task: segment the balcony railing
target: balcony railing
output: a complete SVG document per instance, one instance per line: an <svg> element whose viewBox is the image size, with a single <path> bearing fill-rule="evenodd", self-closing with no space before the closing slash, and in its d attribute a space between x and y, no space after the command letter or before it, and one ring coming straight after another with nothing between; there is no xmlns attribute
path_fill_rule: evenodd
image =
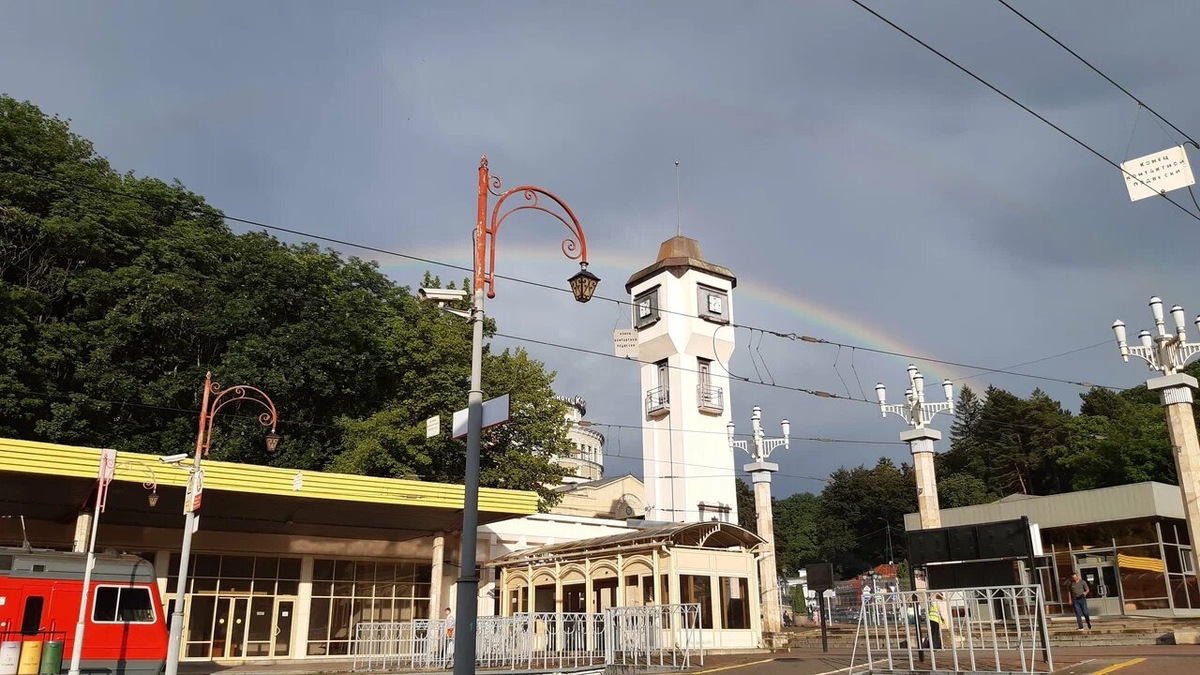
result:
<svg viewBox="0 0 1200 675"><path fill-rule="evenodd" d="M701 384L696 387L699 411L713 413L722 413L724 408L723 399L723 388Z"/></svg>
<svg viewBox="0 0 1200 675"><path fill-rule="evenodd" d="M669 389L665 386L660 386L649 390L645 396L646 413L649 415L663 414L669 411Z"/></svg>

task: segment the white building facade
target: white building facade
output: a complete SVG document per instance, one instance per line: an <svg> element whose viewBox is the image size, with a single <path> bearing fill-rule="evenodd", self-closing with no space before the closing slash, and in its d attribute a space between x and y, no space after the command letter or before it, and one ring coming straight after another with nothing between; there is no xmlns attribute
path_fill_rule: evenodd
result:
<svg viewBox="0 0 1200 675"><path fill-rule="evenodd" d="M641 389L643 405L643 459L648 520L674 522L716 521L737 523L734 456L726 437L726 426L730 419L728 363L734 351L733 296L737 278L726 268L704 261L697 241L678 235L662 243L656 262L632 275L625 286L633 301L633 325L637 332L638 357L641 362Z"/></svg>

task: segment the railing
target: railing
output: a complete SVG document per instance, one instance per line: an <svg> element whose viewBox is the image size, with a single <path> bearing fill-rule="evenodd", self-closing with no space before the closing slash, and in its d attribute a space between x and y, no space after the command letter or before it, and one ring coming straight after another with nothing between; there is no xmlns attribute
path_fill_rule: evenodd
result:
<svg viewBox="0 0 1200 675"><path fill-rule="evenodd" d="M605 611L605 615L611 640L608 644L605 659L606 665L684 669L704 665L699 603L613 608Z"/></svg>
<svg viewBox="0 0 1200 675"><path fill-rule="evenodd" d="M686 668L703 663L698 604L608 609L603 613L527 613L504 617L478 617L475 668L518 670L580 668L618 664L661 667ZM402 669L443 669L452 666L455 642L449 635L450 624L443 620L417 620L406 622L361 622L355 626L352 669L356 672L374 672Z"/></svg>
<svg viewBox="0 0 1200 675"><path fill-rule="evenodd" d="M929 659L928 669L935 671L966 672L1045 673L1054 672L1047 622L1040 585L956 589L876 594L861 606L857 632L849 673L907 673L918 669L914 664Z"/></svg>
<svg viewBox="0 0 1200 675"><path fill-rule="evenodd" d="M669 390L667 386L658 386L647 391L645 399L646 413L651 415L669 411Z"/></svg>
<svg viewBox="0 0 1200 675"><path fill-rule="evenodd" d="M723 388L703 384L697 385L698 408L702 411L720 413L724 411L723 392Z"/></svg>

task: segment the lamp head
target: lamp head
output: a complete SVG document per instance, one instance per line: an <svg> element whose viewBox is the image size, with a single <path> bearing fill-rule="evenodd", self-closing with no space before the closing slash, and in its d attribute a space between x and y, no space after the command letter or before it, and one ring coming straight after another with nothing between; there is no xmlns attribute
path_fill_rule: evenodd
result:
<svg viewBox="0 0 1200 675"><path fill-rule="evenodd" d="M886 388L884 384L880 382L875 387L875 392L876 390L878 400L881 406L886 403Z"/></svg>
<svg viewBox="0 0 1200 675"><path fill-rule="evenodd" d="M1175 305L1171 308L1171 312L1176 328L1176 332L1180 340L1185 340L1185 322L1186 322L1184 310L1180 305Z"/></svg>
<svg viewBox="0 0 1200 675"><path fill-rule="evenodd" d="M1122 354L1127 344L1126 340L1127 336L1126 331L1126 326L1124 322L1120 320L1116 320L1112 325L1112 329L1114 332L1118 346L1122 349ZM1198 326L1200 324L1200 317L1197 317Z"/></svg>
<svg viewBox="0 0 1200 675"><path fill-rule="evenodd" d="M727 435L727 439L731 448L734 441L735 429L735 423L731 421L726 424Z"/></svg>
<svg viewBox="0 0 1200 675"><path fill-rule="evenodd" d="M1139 338L1141 345L1145 348L1149 349L1153 347L1153 341L1152 336L1149 330L1142 330L1139 334Z"/></svg>
<svg viewBox="0 0 1200 675"><path fill-rule="evenodd" d="M788 420L784 419L781 424L783 436L786 444L790 436L790 424Z"/></svg>
<svg viewBox="0 0 1200 675"><path fill-rule="evenodd" d="M1149 303L1155 323L1159 330L1160 335L1165 334L1164 327L1164 323L1163 304L1161 299L1157 296L1153 296Z"/></svg>
<svg viewBox="0 0 1200 675"><path fill-rule="evenodd" d="M948 378L943 381L942 386L944 391L945 397L948 402L953 402L953 384Z"/></svg>
<svg viewBox="0 0 1200 675"><path fill-rule="evenodd" d="M276 433L273 428L272 431L266 435L265 440L267 451L273 453L282 439L281 435Z"/></svg>
<svg viewBox="0 0 1200 675"><path fill-rule="evenodd" d="M156 507L159 499L159 496L156 491L150 494L147 499L148 505L152 508Z"/></svg>
<svg viewBox="0 0 1200 675"><path fill-rule="evenodd" d="M574 275L568 280L575 298L578 302L585 303L591 299L600 280L599 278L587 270L588 262L580 262L580 271Z"/></svg>

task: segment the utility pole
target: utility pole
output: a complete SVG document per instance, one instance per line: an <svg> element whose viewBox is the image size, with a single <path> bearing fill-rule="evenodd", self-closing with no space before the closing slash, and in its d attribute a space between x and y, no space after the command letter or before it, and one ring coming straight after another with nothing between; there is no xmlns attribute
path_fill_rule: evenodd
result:
<svg viewBox="0 0 1200 675"><path fill-rule="evenodd" d="M1200 569L1196 563L1200 561L1200 447L1193 411L1193 392L1198 386L1197 379L1179 371L1191 357L1200 352L1200 343L1188 343L1186 337L1184 308L1176 304L1170 310L1175 326L1175 335L1166 333L1162 300L1155 295L1149 303L1157 330L1157 337L1144 329L1138 334L1140 346L1129 346L1126 341L1125 323L1117 319L1112 326L1122 358L1126 363L1132 355L1147 361L1150 370L1161 372L1162 376L1149 379L1147 383L1148 390L1160 392L1160 399L1166 411L1169 432L1174 452L1178 481L1183 503L1189 539L1192 543L1193 569ZM1200 331L1200 315L1194 323Z"/></svg>
<svg viewBox="0 0 1200 675"><path fill-rule="evenodd" d="M881 414L884 418L889 412L899 415L913 428L900 434L901 440L908 443L914 460L914 469L917 486L918 505L922 529L935 529L941 527L934 461L934 442L941 439L941 432L925 427L939 411L953 412L953 394L952 383L948 379L941 383L947 400L938 404L925 402L924 387L924 378L915 365L910 364L907 369L910 385L905 394L905 403L886 405L886 388L881 382L875 387L880 405Z"/></svg>
<svg viewBox="0 0 1200 675"><path fill-rule="evenodd" d="M751 475L754 488L757 517L757 533L766 543L766 548L759 560L760 587L764 634L781 632L782 621L775 552L771 487L772 473L779 470L778 464L767 461L772 451L780 446L789 447L790 424L785 418L781 423L783 438L767 440L761 426L761 408L755 405L751 416L753 433L751 442L734 440L735 425L731 420L727 425L728 442L731 449L741 449L749 454L754 461L743 466L744 471Z"/></svg>

